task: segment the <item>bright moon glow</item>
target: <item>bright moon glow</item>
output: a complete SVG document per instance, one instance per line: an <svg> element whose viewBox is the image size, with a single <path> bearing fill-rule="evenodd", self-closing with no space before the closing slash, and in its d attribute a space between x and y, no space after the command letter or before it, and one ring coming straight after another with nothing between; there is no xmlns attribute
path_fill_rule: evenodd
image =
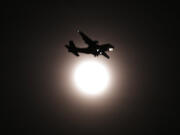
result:
<svg viewBox="0 0 180 135"><path fill-rule="evenodd" d="M75 70L74 77L74 79L75 83L80 91L81 92L88 95L98 95L102 93L107 87L109 83L110 77L109 78L109 73L105 67L105 66L100 63L96 61L87 61L79 64Z"/></svg>

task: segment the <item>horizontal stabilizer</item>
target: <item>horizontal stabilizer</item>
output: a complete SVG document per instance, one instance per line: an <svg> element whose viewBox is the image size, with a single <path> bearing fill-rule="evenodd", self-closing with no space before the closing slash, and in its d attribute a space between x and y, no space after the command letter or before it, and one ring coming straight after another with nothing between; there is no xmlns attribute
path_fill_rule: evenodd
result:
<svg viewBox="0 0 180 135"><path fill-rule="evenodd" d="M65 45L65 46L68 50L68 51L73 53L74 55L79 56L78 52L77 51L77 47L76 49L75 45L73 41L69 41L69 45Z"/></svg>

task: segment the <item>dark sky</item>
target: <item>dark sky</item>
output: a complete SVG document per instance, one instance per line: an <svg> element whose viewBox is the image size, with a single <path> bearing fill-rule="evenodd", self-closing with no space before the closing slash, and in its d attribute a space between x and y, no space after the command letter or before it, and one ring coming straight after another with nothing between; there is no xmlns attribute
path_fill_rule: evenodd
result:
<svg viewBox="0 0 180 135"><path fill-rule="evenodd" d="M175 3L144 3L100 2L99 3L91 1L87 2L64 2L51 4L47 3L43 4L31 3L18 3L4 4L2 14L2 22L3 42L2 47L3 60L6 66L2 73L3 80L7 81L4 88L1 96L3 100L2 115L2 119L3 128L16 129L25 129L25 134L52 134L56 133L73 134L145 134L175 132L177 128L175 123L177 113L175 103L176 96L174 91L175 87L173 84L173 69L175 58L174 58L176 47L176 27L175 25L177 17L177 7ZM55 92L57 88L53 84L53 71L58 64L62 73L69 63L73 63L76 58L67 52L64 46L69 40L74 40L78 44L80 39L75 31L80 29L92 37L102 42L109 42L115 46L116 50L111 56L110 62L114 63L115 72L118 73L120 64L123 63L127 75L126 84L124 88L126 95L123 100L116 97L111 104L111 111L95 114L94 110L92 116L74 105L69 97L62 92L66 91L65 86L60 87L61 94L57 96ZM65 72L60 79L60 84L67 84ZM117 84L116 90L120 89ZM117 79L119 74L115 74Z"/></svg>

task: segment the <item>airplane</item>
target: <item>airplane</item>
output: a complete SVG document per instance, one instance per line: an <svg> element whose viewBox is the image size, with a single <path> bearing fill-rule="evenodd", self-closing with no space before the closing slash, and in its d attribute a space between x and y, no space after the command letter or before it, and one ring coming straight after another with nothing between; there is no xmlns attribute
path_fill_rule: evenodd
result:
<svg viewBox="0 0 180 135"><path fill-rule="evenodd" d="M83 53L90 54L94 55L95 57L99 55L102 55L109 59L110 58L107 54L106 51L113 51L114 49L114 47L110 44L105 44L99 45L97 40L93 40L91 39L85 34L79 30L77 30L77 31L80 35L84 41L88 46L89 47L84 48L80 48L76 47L73 41L71 40L69 41L69 45L65 45L65 46L68 50L70 52L77 56L79 56L79 53Z"/></svg>

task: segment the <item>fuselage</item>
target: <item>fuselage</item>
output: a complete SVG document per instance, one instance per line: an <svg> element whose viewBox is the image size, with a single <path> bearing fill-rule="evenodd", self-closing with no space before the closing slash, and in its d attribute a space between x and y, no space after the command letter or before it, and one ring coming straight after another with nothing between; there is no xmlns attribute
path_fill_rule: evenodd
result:
<svg viewBox="0 0 180 135"><path fill-rule="evenodd" d="M93 54L95 56L102 54L104 52L108 51L112 51L113 49L114 47L113 46L109 44L103 45L96 45L98 44L85 48L78 48L76 47L77 52L82 53ZM110 50L111 48L112 50Z"/></svg>
<svg viewBox="0 0 180 135"><path fill-rule="evenodd" d="M80 53L84 53L91 54L95 55L95 56L99 54L97 50L99 49L97 48L92 47L94 48L92 48L88 47L86 48L76 48L77 52Z"/></svg>

